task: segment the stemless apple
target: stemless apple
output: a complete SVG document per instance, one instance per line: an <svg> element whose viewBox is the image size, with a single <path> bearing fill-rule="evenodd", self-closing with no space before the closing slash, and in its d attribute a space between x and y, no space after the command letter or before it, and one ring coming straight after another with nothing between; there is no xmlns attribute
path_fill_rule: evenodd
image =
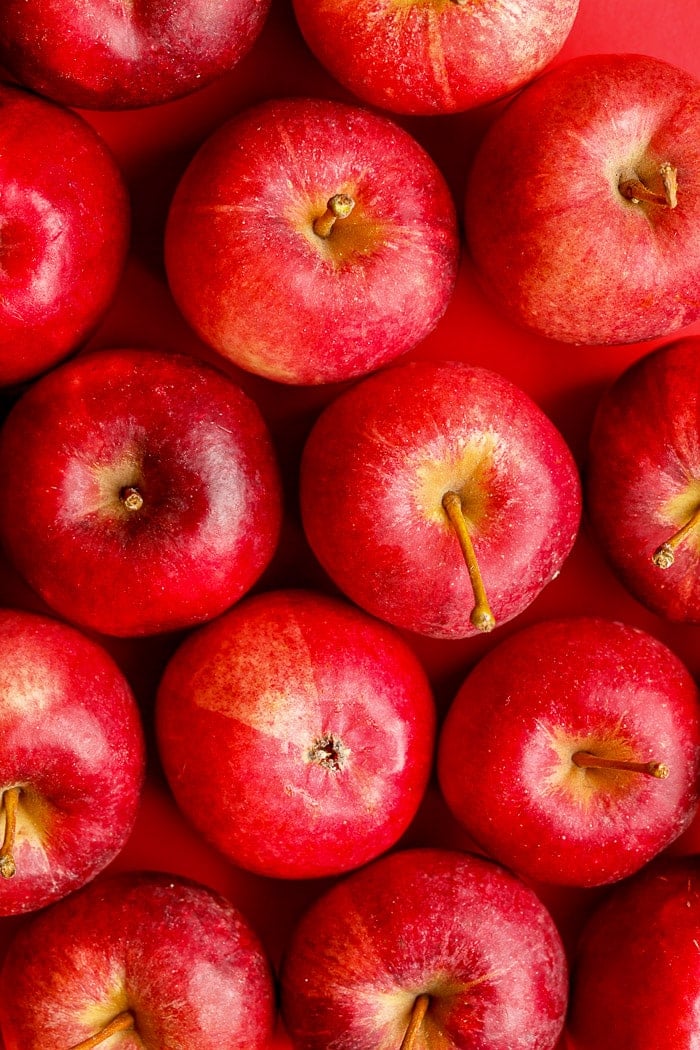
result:
<svg viewBox="0 0 700 1050"><path fill-rule="evenodd" d="M358 108L323 100L287 99L260 105L230 120L204 144L183 177L173 200L166 232L166 263L171 290L186 319L208 344L243 368L287 384L314 384L337 381L368 372L413 347L431 331L443 313L453 291L458 263L458 235L452 199L440 171L414 139L387 119Z"/></svg>
<svg viewBox="0 0 700 1050"><path fill-rule="evenodd" d="M31 378L59 361L88 337L113 298L121 274L129 236L129 208L126 190L117 166L97 134L75 114L10 85L0 84L0 385L5 385Z"/></svg>
<svg viewBox="0 0 700 1050"><path fill-rule="evenodd" d="M144 771L144 749L139 712L126 680L102 648L72 628L46 618L22 612L0 610L0 916L35 910L77 889L103 869L123 847L134 823Z"/></svg>
<svg viewBox="0 0 700 1050"><path fill-rule="evenodd" d="M109 635L136 636L187 627L218 614L238 599L256 581L272 556L278 537L281 512L280 481L268 431L256 405L226 375L184 356L153 351L113 350L87 354L45 376L16 403L0 436L0 482L12 496L0 512L0 535L14 563L45 601L64 617Z"/></svg>
<svg viewBox="0 0 700 1050"><path fill-rule="evenodd" d="M335 874L359 866L393 845L411 821L422 798L430 770L434 736L434 709L428 680L411 650L394 632L346 604L308 592L280 591L253 597L186 640L167 666L157 697L157 731L160 753L176 802L203 835L235 863L250 870L277 878L306 878Z"/></svg>
<svg viewBox="0 0 700 1050"><path fill-rule="evenodd" d="M144 1050L268 1050L274 1022L274 995L270 968L256 934L234 906L207 888L170 874L130 873L99 880L79 893L45 911L15 937L0 973L0 1029L6 1050L45 1050L48 1046L84 1050L104 1046Z"/></svg>
<svg viewBox="0 0 700 1050"><path fill-rule="evenodd" d="M442 792L454 815L489 854L516 871L541 881L584 886L598 885L624 878L643 866L687 829L697 809L700 769L700 713L697 688L688 670L670 650L643 631L610 620L579 618L539 623L512 636L482 659L460 689L444 723L440 741L438 769Z"/></svg>
<svg viewBox="0 0 700 1050"><path fill-rule="evenodd" d="M574 461L559 431L523 391L496 373L455 362L416 362L391 369L363 381L331 404L316 422L304 450L301 472L301 503L304 527L313 551L338 586L358 605L393 624L435 637L461 638L507 621L522 612L558 572L574 542L580 517L580 485Z"/></svg>
<svg viewBox="0 0 700 1050"><path fill-rule="evenodd" d="M632 342L665 335L700 317L700 83L689 74L657 59L634 54L578 57L540 78L521 93L490 129L475 160L467 192L466 227L471 252L486 287L516 320L551 338L572 343L601 344Z"/></svg>
<svg viewBox="0 0 700 1050"><path fill-rule="evenodd" d="M700 338L691 338L655 351L625 371L605 394L598 407L590 438L586 494L590 521L602 549L632 594L656 613L676 621L700 622Z"/></svg>

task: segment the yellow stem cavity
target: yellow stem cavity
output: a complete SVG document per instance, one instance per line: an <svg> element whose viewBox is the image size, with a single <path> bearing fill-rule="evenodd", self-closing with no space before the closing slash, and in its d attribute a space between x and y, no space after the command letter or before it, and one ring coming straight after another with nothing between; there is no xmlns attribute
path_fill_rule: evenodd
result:
<svg viewBox="0 0 700 1050"><path fill-rule="evenodd" d="M16 832L17 807L21 791L20 787L13 787L5 790L0 798L0 809L4 809L5 819L5 828L3 840L0 850L0 877L7 879L14 877L16 873L16 866L13 854Z"/></svg>
<svg viewBox="0 0 700 1050"><path fill-rule="evenodd" d="M328 201L325 212L313 221L313 230L316 235L325 239L329 237L337 220L347 218L355 207L355 200L351 197L343 193L332 196Z"/></svg>
<svg viewBox="0 0 700 1050"><path fill-rule="evenodd" d="M421 1024L430 1004L430 996L426 994L421 994L415 1000L413 1006L410 1020L401 1044L399 1050L413 1050Z"/></svg>
<svg viewBox="0 0 700 1050"><path fill-rule="evenodd" d="M618 184L619 191L623 197L636 204L643 202L653 203L674 209L677 205L677 169L668 162L664 162L659 168L658 172L662 182L664 193L658 193L652 190L635 175L621 178Z"/></svg>
<svg viewBox="0 0 700 1050"><path fill-rule="evenodd" d="M479 631L488 632L494 628L496 621L490 606L472 542L462 508L461 498L457 492L450 490L443 495L442 505L458 538L471 583L474 599L474 607L470 615L470 621Z"/></svg>
<svg viewBox="0 0 700 1050"><path fill-rule="evenodd" d="M121 1032L134 1029L134 1020L133 1015L129 1012L123 1012L115 1017L112 1021L99 1032L94 1035L70 1048L70 1050L91 1050L99 1046L112 1036Z"/></svg>
<svg viewBox="0 0 700 1050"><path fill-rule="evenodd" d="M673 565L675 560L675 550L695 528L700 522L700 505L687 522L675 533L655 550L652 556L652 561L658 568L667 569Z"/></svg>
<svg viewBox="0 0 700 1050"><path fill-rule="evenodd" d="M666 779L669 774L669 769L665 764L658 762L643 763L603 758L584 751L578 751L572 755L572 762L580 768L607 769L640 773L658 779Z"/></svg>

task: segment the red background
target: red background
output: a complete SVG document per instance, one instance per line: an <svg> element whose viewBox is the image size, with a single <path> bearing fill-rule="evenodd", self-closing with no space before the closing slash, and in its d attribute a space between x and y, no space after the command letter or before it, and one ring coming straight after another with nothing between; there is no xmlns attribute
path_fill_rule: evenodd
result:
<svg viewBox="0 0 700 1050"><path fill-rule="evenodd" d="M289 0L273 0L272 12L260 39L235 71L208 88L184 100L138 112L84 114L109 142L124 172L132 194L134 224L132 250L118 297L90 346L161 347L213 358L182 322L166 288L162 259L163 229L169 201L180 175L199 144L229 115L254 102L287 94L350 99L313 60L296 28ZM555 421L569 442L582 469L592 414L602 390L631 362L657 344L609 348L573 348L540 339L511 325L477 289L469 261L464 257L456 293L436 331L409 356L416 358L457 358L498 370L523 387ZM237 871L201 841L178 814L164 784L151 739L149 777L135 832L114 868L151 868L191 876L227 894L253 921L276 964L296 917L330 882L279 883ZM434 685L440 714L444 713L461 680L484 651L521 626L553 615L597 614L630 622L655 634L685 660L697 677L700 672L700 627L671 626L643 609L618 584L597 550L585 526L561 574L522 617L488 637L461 642L437 642L406 635L426 665ZM584 53L637 51L669 60L700 76L700 9L696 0L584 0L572 33L557 62ZM286 480L287 513L283 539L273 563L256 589L293 585L333 590L306 548L299 521L296 494L299 455L305 438L320 409L339 391L337 387L293 389L230 370L260 405L275 435ZM399 119L433 155L449 181L460 212L467 171L480 137L500 107L496 105L477 112L442 118ZM148 734L155 688L163 666L182 636L170 636L142 641L106 643L127 674L142 705ZM450 818L433 784L403 843L469 847L469 840ZM537 887L555 915L569 947L599 891L574 891ZM41 603L0 563L3 603L41 610ZM695 851L700 845L700 823L672 848L677 852ZM0 951L20 920L0 919ZM700 334L700 322L682 334ZM289 1046L281 1032L275 1048Z"/></svg>

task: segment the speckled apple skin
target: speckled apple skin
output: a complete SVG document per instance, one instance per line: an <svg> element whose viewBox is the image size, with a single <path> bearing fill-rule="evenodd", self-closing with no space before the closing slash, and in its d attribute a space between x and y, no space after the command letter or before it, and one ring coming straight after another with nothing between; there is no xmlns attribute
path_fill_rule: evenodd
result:
<svg viewBox="0 0 700 1050"><path fill-rule="evenodd" d="M218 0L214 6L209 0L139 0L139 4L116 3L112 0L4 0L0 11L0 61L24 83L37 91L73 107L115 109L152 105L185 95L205 85L232 68L249 49L260 32L269 9L269 0Z"/></svg>
<svg viewBox="0 0 700 1050"><path fill-rule="evenodd" d="M126 189L116 164L97 134L75 114L7 84L0 84L0 385L8 385L33 377L61 359L88 337L113 298L122 270L129 238L129 205Z"/></svg>
<svg viewBox="0 0 700 1050"><path fill-rule="evenodd" d="M330 404L314 426L304 451L301 470L301 506L305 531L314 553L336 584L358 605L393 624L433 637L458 638L478 633L469 618L475 602L457 537L442 508L442 496L448 489L464 486L465 498L479 504L470 532L497 626L520 614L556 575L574 543L580 518L580 485L574 460L560 433L530 398L510 381L490 371L455 362L416 362L395 367L365 380ZM485 449L481 467L464 460L466 449Z"/></svg>
<svg viewBox="0 0 700 1050"><path fill-rule="evenodd" d="M124 676L102 648L72 628L46 618L14 611L0 611L0 791L17 785L32 793L35 800L36 831L28 825L21 795L14 855L17 870L13 878L0 879L0 915L11 915L40 908L77 889L103 869L123 847L134 824L144 770L144 748L139 711ZM0 820L0 841L5 833L4 808Z"/></svg>
<svg viewBox="0 0 700 1050"><path fill-rule="evenodd" d="M166 232L165 256L170 287L182 313L202 339L242 368L288 384L316 384L342 380L371 371L413 347L434 328L450 300L457 275L459 241L453 200L438 168L414 139L388 119L359 108L325 100L289 99L269 101L232 118L204 144L187 170L174 196ZM325 241L313 232L313 221L324 213L328 200L337 193L350 194L356 206Z"/></svg>
<svg viewBox="0 0 700 1050"><path fill-rule="evenodd" d="M426 115L457 112L488 102L522 86L556 56L566 40L578 9L578 0L542 0L504 4L490 0L471 0L462 4L448 0L427 4L413 0L294 0L294 10L302 32L313 53L338 81L368 103L396 112Z"/></svg>
<svg viewBox="0 0 700 1050"><path fill-rule="evenodd" d="M255 596L193 635L179 649L167 667L158 694L156 718L160 756L176 802L201 833L236 864L261 874L281 878L306 878L335 874L362 865L392 845L411 821L422 798L430 771L434 739L434 707L426 676L410 649L394 632L342 602L308 592L282 591ZM343 769L331 770L309 760L309 748L327 734L334 734L346 750Z"/></svg>
<svg viewBox="0 0 700 1050"><path fill-rule="evenodd" d="M467 243L485 286L516 320L551 338L570 343L597 344L624 343L666 335L694 321L700 314L700 85L690 74L657 59L632 54L578 57L542 77L520 94L490 129L475 160L469 182L466 207ZM666 160L678 169L678 207L628 202L617 189L622 168L636 161L647 178Z"/></svg>
<svg viewBox="0 0 700 1050"><path fill-rule="evenodd" d="M281 975L283 1016L296 1050L394 1050L401 1045L415 997L428 992L432 1000L412 1047L416 1050L552 1050L562 1029L567 999L567 970L562 945L553 921L533 891L508 872L485 859L445 850L423 849L392 853L333 887L302 918L287 950Z"/></svg>
<svg viewBox="0 0 700 1050"><path fill-rule="evenodd" d="M269 434L257 407L232 380L212 368L184 356L157 351L111 350L84 355L48 375L32 387L14 407L0 436L0 480L14 496L0 513L0 536L16 566L50 606L68 619L109 635L138 636L186 627L217 615L239 598L255 582L272 557L278 538L281 514L281 485ZM141 511L125 515L118 498L123 487L137 482L144 501Z"/></svg>
<svg viewBox="0 0 700 1050"><path fill-rule="evenodd" d="M46 1050L47 1046L68 1048L94 1035L119 1013L131 1009L135 1019L135 1032L123 1032L108 1042L121 1050L264 1050L270 1045L274 1020L274 996L269 966L255 932L232 904L203 886L167 874L128 873L99 881L44 913L17 934L0 974L0 1028L6 1050Z"/></svg>
<svg viewBox="0 0 700 1050"><path fill-rule="evenodd" d="M640 601L660 615L675 621L700 622L700 543L694 534L674 551L674 565L662 570L651 561L654 551L674 534L700 505L700 338L690 338L655 351L624 372L601 399L591 432L589 448L586 492L588 514L597 540L627 589Z"/></svg>
<svg viewBox="0 0 700 1050"><path fill-rule="evenodd" d="M518 872L544 882L591 886L622 879L640 868L687 829L697 809L700 768L700 712L697 689L690 673L673 653L647 633L614 621L578 617L567 620L543 622L514 634L480 661L461 687L446 718L440 738L438 770L441 789L452 812L489 854ZM551 780L561 761L557 740L568 757L590 740L590 750L600 755L599 743L612 733L629 741L635 753L634 761L666 763L670 772L666 780L628 772L623 791L617 796L602 784L586 808ZM575 770L575 777L599 776L591 771Z"/></svg>

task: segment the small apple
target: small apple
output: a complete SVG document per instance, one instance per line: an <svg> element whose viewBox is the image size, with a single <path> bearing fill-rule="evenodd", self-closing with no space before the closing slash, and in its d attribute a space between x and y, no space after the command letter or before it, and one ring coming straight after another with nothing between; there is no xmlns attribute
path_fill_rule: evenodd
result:
<svg viewBox="0 0 700 1050"><path fill-rule="evenodd" d="M233 381L216 370L185 356L155 351L113 350L85 354L42 378L16 403L0 435L0 482L12 496L0 511L0 536L13 562L46 603L66 618L106 634L133 636L179 629L213 617L235 602L257 579L275 551L281 516L280 481L268 431L256 406Z"/></svg>
<svg viewBox="0 0 700 1050"><path fill-rule="evenodd" d="M103 1045L157 1050L268 1050L274 1022L274 996L270 969L257 936L236 908L223 898L204 887L173 875L132 872L102 879L38 916L14 938L0 974L0 1029L6 1050L44 1050L48 1047L87 1050Z"/></svg>
<svg viewBox="0 0 700 1050"><path fill-rule="evenodd" d="M275 878L308 878L335 874L363 864L394 844L416 813L427 783L432 760L435 714L428 680L412 652L398 635L345 603L306 591L279 591L253 597L188 638L168 664L158 692L156 715L158 744L165 772L179 807L208 840L238 866Z"/></svg>
<svg viewBox="0 0 700 1050"><path fill-rule="evenodd" d="M139 4L97 0L49 0L3 0L0 10L0 62L26 85L67 105L86 108L115 109L152 105L184 95L204 86L232 68L251 47L265 22L270 0L218 0L214 6L206 0L139 0Z"/></svg>
<svg viewBox="0 0 700 1050"><path fill-rule="evenodd" d="M573 544L580 517L580 487L575 463L559 431L524 392L497 373L456 362L416 362L395 367L364 380L332 403L319 418L306 443L301 466L301 504L304 527L312 550L337 585L358 605L392 624L434 637L460 638L502 623L521 613L558 572Z"/></svg>
<svg viewBox="0 0 700 1050"><path fill-rule="evenodd" d="M626 370L602 397L591 431L587 477L587 504L591 524L602 549L632 594L659 615L678 621L700 622L700 338L689 338L651 353Z"/></svg>
<svg viewBox="0 0 700 1050"><path fill-rule="evenodd" d="M641 55L603 55L578 57L550 72L525 89L491 127L474 162L467 193L466 228L471 252L485 286L516 320L553 339L573 343L602 344L631 342L666 335L700 317L700 83L691 75L660 60Z"/></svg>
<svg viewBox="0 0 700 1050"><path fill-rule="evenodd" d="M562 944L553 921L533 891L512 874L485 859L446 850L418 849L391 854L343 880L317 901L299 923L285 957L282 972L282 1013L295 1050L464 1050L553 1050L563 1026L567 999L567 970Z"/></svg>
<svg viewBox="0 0 700 1050"><path fill-rule="evenodd" d="M116 164L98 135L77 115L9 84L0 84L0 386L29 379L56 363L86 339L101 318L115 294L125 258L129 235L129 207L126 189Z"/></svg>
<svg viewBox="0 0 700 1050"><path fill-rule="evenodd" d="M459 243L453 202L441 173L415 140L385 117L337 102L313 99L285 99L261 104L229 120L201 148L182 179L173 200L166 232L166 263L171 290L183 314L201 338L240 367L286 384L317 384L342 380L371 371L413 347L433 329L450 299L456 279Z"/></svg>
<svg viewBox="0 0 700 1050"><path fill-rule="evenodd" d="M71 627L29 613L1 610L0 615L0 881L0 917L38 909L80 887L108 865L125 844L134 824L144 770L144 749L139 712L126 680L103 649Z"/></svg>
<svg viewBox="0 0 700 1050"><path fill-rule="evenodd" d="M608 620L576 617L568 620L541 622L514 635L484 657L462 685L445 720L440 741L438 768L441 790L453 814L488 853L517 872L542 881L591 887L624 878L643 866L687 829L697 809L700 771L700 713L697 688L688 670L670 650L644 631Z"/></svg>

